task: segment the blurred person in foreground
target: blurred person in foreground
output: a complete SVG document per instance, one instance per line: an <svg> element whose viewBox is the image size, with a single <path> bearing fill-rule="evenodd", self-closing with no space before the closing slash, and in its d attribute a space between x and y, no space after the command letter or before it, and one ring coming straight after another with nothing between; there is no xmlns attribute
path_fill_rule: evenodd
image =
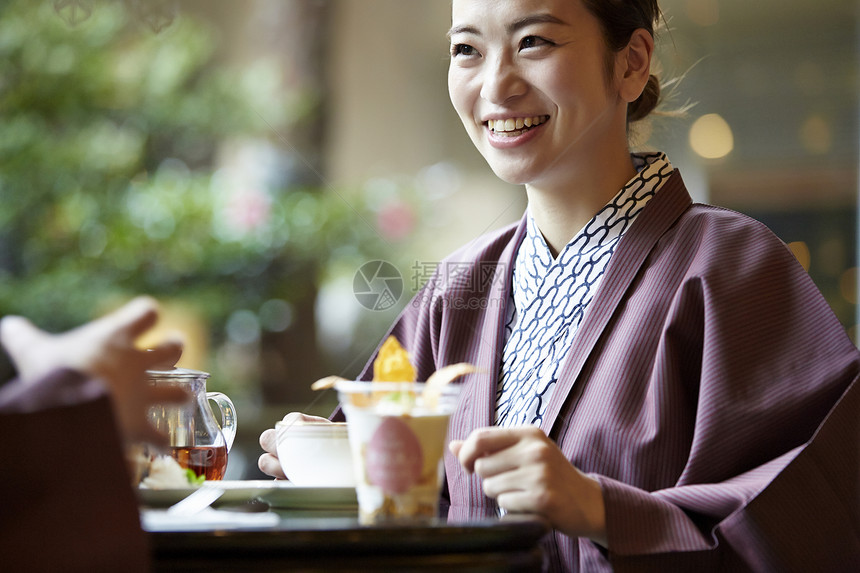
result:
<svg viewBox="0 0 860 573"><path fill-rule="evenodd" d="M488 373L465 376L459 405L450 422L444 501L449 517L528 513L545 517L555 529L546 545L547 569L562 571L860 571L860 420L860 355L814 284L783 243L760 223L725 209L693 203L681 175L662 152L630 150L629 134L659 103L660 83L651 70L655 29L662 14L655 0L453 0L448 82L450 98L471 140L500 179L524 186L529 207L519 223L479 237L446 259L389 330L411 354L419 381L445 365L468 361ZM273 429L261 435L260 469L281 478ZM369 380L373 357L360 378Z"/></svg>
<svg viewBox="0 0 860 573"><path fill-rule="evenodd" d="M0 389L0 569L12 571L149 571L149 549L139 521L138 506L125 456L124 443L143 442L166 445L166 437L155 431L146 418L147 409L152 403L185 401L187 397L180 389L158 389L145 382L145 370L177 362L182 351L181 342L168 341L151 350L137 349L134 341L156 323L158 315L156 301L142 296L106 316L59 335L41 331L24 318L10 315L0 320L0 341L14 364L18 376Z"/></svg>

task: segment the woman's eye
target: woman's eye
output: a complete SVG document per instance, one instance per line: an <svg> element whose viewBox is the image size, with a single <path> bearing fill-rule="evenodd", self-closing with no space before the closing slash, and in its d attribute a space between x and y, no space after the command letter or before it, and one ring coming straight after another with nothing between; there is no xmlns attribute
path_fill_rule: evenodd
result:
<svg viewBox="0 0 860 573"><path fill-rule="evenodd" d="M543 38L536 36L527 36L522 39L520 43L520 49L526 49L539 47L544 45L548 45L551 43L549 41Z"/></svg>
<svg viewBox="0 0 860 573"><path fill-rule="evenodd" d="M451 56L472 56L477 54L475 48L467 44L453 44L451 47Z"/></svg>

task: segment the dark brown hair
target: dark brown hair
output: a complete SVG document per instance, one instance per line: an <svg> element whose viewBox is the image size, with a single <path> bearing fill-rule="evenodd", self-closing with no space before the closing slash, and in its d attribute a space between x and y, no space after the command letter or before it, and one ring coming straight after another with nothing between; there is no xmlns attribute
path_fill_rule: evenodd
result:
<svg viewBox="0 0 860 573"><path fill-rule="evenodd" d="M634 31L641 28L655 36L655 28L662 14L657 0L582 0L585 7L600 23L607 46L606 70L607 78L611 78L614 71L615 54L626 47ZM628 103L627 118L628 123L640 120L649 115L658 105L661 93L660 80L651 73L642 94L635 101Z"/></svg>

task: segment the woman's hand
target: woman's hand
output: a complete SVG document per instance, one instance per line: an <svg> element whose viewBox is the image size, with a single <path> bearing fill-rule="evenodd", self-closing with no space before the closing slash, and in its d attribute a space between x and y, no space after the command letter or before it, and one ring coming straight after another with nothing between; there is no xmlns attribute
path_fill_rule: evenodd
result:
<svg viewBox="0 0 860 573"><path fill-rule="evenodd" d="M483 478L483 491L488 497L495 498L499 506L506 511L537 514L548 520L554 528L572 537L588 537L606 547L605 514L602 492L598 482L582 473L567 460L555 443L538 428L531 426L512 428L482 428L471 433L465 441L452 441L449 448L466 470Z"/></svg>
<svg viewBox="0 0 860 573"><path fill-rule="evenodd" d="M68 368L101 380L109 389L119 424L125 438L131 441L144 441L160 445L166 443L166 437L154 429L147 419L147 411L152 404L182 402L189 398L180 388L159 388L146 383L145 370L162 367L170 367L181 357L182 343L177 340L169 340L150 350L136 348L135 340L155 325L158 317L157 303L149 297L139 297L112 313L62 334L52 334L42 331L25 318L16 316L7 316L0 323L0 341L7 350L23 383L34 382L54 370Z"/></svg>
<svg viewBox="0 0 860 573"><path fill-rule="evenodd" d="M258 467L264 473L278 479L286 479L286 478L277 455L277 429L271 428L264 431L259 438L260 444L264 451L258 460ZM326 418L308 415L297 412L293 412L286 415L282 420L287 423L296 422L329 422Z"/></svg>

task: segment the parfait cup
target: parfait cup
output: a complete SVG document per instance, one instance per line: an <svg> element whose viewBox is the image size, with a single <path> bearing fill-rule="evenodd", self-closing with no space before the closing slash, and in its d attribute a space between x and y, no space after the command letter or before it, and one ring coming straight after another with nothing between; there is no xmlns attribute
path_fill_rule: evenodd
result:
<svg viewBox="0 0 860 573"><path fill-rule="evenodd" d="M362 524L423 520L436 517L444 470L443 460L449 419L456 406L460 389L459 385L429 387L424 383L372 382L341 381L335 385L347 420L348 432L352 453L360 520Z"/></svg>

